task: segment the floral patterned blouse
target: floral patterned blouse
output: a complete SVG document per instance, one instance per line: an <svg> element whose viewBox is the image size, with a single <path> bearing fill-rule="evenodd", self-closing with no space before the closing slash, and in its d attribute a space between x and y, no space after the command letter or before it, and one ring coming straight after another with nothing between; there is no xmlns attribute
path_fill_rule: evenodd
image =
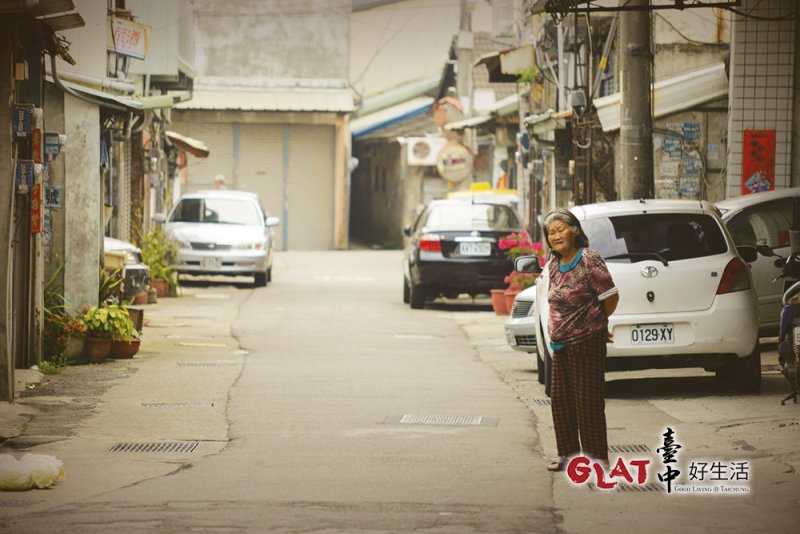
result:
<svg viewBox="0 0 800 534"><path fill-rule="evenodd" d="M602 307L602 301L619 292L602 257L590 248L580 249L573 262L567 265L559 265L559 258L553 255L549 263L549 280L548 297L550 313L548 324L548 330L553 343L558 346L579 342L607 329L608 319Z"/></svg>

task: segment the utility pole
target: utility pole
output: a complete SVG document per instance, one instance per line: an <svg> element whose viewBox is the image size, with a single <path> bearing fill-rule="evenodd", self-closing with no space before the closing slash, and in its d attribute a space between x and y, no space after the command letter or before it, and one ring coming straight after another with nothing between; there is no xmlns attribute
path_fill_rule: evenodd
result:
<svg viewBox="0 0 800 534"><path fill-rule="evenodd" d="M472 33L471 24L472 12L475 6L475 0L460 0L460 25L456 43L458 67L457 82L457 86L458 96L465 108L465 115L470 116L472 107L472 65L473 59L474 37Z"/></svg>
<svg viewBox="0 0 800 534"><path fill-rule="evenodd" d="M652 71L651 64L649 0L632 0L626 5L631 8L641 8L640 10L623 12L620 17L621 79L620 138L620 154L617 178L617 188L621 200L654 197L653 161L651 98Z"/></svg>

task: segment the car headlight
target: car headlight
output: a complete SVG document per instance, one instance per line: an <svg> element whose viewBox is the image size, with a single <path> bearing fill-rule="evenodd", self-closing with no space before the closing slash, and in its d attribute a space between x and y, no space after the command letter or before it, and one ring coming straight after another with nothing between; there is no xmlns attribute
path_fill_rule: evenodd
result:
<svg viewBox="0 0 800 534"><path fill-rule="evenodd" d="M264 249L265 243L263 242L257 242L255 243L244 243L233 246L234 249L243 250L259 250Z"/></svg>

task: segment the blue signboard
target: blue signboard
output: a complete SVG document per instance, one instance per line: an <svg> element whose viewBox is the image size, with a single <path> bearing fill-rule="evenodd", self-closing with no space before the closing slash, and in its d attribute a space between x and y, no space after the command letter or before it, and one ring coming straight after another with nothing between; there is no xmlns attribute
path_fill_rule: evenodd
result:
<svg viewBox="0 0 800 534"><path fill-rule="evenodd" d="M12 118L12 128L15 136L20 137L25 137L29 136L32 130L32 124L33 106L15 106Z"/></svg>
<svg viewBox="0 0 800 534"><path fill-rule="evenodd" d="M28 192L33 185L34 179L34 162L31 160L20 160L16 162L15 176L15 180L18 192Z"/></svg>

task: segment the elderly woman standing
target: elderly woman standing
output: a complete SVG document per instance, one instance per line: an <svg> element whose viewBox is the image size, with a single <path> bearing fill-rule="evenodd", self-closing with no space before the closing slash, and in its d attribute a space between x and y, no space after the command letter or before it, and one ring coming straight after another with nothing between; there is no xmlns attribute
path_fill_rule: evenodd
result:
<svg viewBox="0 0 800 534"><path fill-rule="evenodd" d="M598 461L608 461L608 452L604 394L606 343L612 339L608 329L608 317L615 311L619 298L618 291L601 256L592 250L578 220L569 210L559 209L546 216L544 223L545 236L552 253L549 262L549 282L548 297L550 314L548 325L552 351L551 404L559 458L547 466L550 471L559 471L563 469L568 458L580 452Z"/></svg>

